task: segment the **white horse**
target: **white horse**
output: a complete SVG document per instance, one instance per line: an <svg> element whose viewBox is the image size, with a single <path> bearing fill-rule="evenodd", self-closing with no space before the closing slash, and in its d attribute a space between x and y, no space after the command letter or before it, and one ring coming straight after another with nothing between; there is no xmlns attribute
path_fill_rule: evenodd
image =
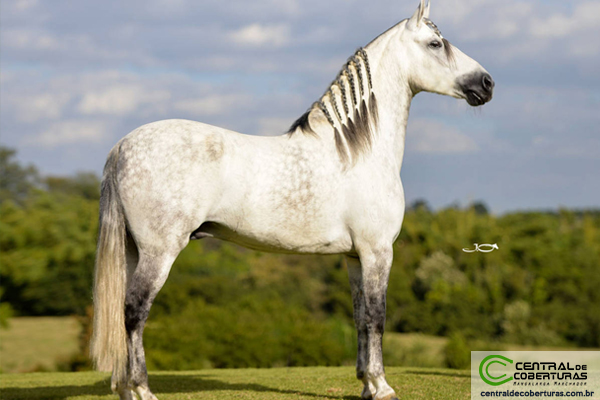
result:
<svg viewBox="0 0 600 400"><path fill-rule="evenodd" d="M403 189L399 174L403 157L407 119L412 98L423 90L465 99L473 107L491 100L494 83L490 75L478 64L444 39L429 17L429 5L422 0L414 15L392 27L353 55L324 94L283 136L263 137L244 135L217 127L185 120L165 120L142 126L121 139L110 152L104 171L100 207L100 226L94 288L95 316L91 353L99 369L113 371L112 388L123 399L156 399L149 389L142 340L143 330L152 302L166 280L174 260L191 239L215 237L260 250L291 253L346 254L358 339L357 376L364 384L363 399L395 399L395 392L386 382L382 358L382 340L385 318L386 291L393 254L393 244L401 229L405 206Z"/></svg>

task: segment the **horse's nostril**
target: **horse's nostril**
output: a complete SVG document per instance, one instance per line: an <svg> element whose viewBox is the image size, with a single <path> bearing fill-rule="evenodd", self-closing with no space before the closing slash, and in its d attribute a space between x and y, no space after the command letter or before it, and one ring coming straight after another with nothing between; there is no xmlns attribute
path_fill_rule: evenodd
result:
<svg viewBox="0 0 600 400"><path fill-rule="evenodd" d="M486 91L490 91L492 90L494 86L494 82L492 78L489 74L484 74L482 79L482 83L483 87Z"/></svg>

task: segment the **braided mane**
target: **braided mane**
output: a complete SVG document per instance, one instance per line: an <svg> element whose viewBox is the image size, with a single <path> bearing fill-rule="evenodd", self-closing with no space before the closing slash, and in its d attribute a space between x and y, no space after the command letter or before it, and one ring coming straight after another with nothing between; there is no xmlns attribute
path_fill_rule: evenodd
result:
<svg viewBox="0 0 600 400"><path fill-rule="evenodd" d="M361 47L346 63L320 99L314 103L310 109L291 125L288 133L293 135L299 128L303 133L316 135L315 131L310 127L309 116L311 112L322 112L333 129L336 148L342 164L354 164L362 154L370 150L372 139L378 123L378 117L377 102L373 91L371 71L367 54Z"/></svg>

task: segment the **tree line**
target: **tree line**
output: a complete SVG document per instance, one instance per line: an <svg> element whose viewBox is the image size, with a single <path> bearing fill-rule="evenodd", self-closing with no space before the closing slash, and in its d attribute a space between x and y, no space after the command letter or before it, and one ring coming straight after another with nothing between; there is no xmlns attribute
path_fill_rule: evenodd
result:
<svg viewBox="0 0 600 400"><path fill-rule="evenodd" d="M600 210L525 211L492 216L482 202L432 211L423 200L408 207L401 233L394 245L395 255L389 284L386 331L417 332L463 339L551 346L600 347ZM193 369L207 367L257 367L307 365L341 365L354 359L356 339L352 319L352 304L345 265L341 256L299 256L262 253L215 240L192 241L175 262L166 285L156 299L145 333L149 368L172 369ZM72 177L42 177L35 167L20 165L13 150L0 148L0 302L0 321L6 322L10 315L78 315L88 329L98 213L99 179L95 174L82 173ZM498 243L498 251L466 253L463 248L473 248L473 243Z"/></svg>

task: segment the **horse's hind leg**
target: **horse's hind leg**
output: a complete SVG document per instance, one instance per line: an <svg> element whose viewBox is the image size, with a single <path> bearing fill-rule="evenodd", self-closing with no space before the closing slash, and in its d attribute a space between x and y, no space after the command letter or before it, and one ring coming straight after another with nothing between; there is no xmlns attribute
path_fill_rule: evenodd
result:
<svg viewBox="0 0 600 400"><path fill-rule="evenodd" d="M128 281L129 283L131 281L131 277L135 271L139 261L139 253L134 240L129 231L126 231L126 261ZM113 373L111 385L113 392L119 394L121 400L136 400L136 395L132 388L130 388L128 380L129 380L129 365L128 368L128 376L119 376ZM131 347L128 339L128 346L130 350Z"/></svg>
<svg viewBox="0 0 600 400"><path fill-rule="evenodd" d="M128 281L125 305L125 322L127 335L128 355L128 371L127 382L117 383L116 388L122 400L129 400L134 392L142 400L157 400L149 389L143 344L143 331L153 301L165 282L167 278L172 265L181 248L174 251L165 251L158 255L152 255L140 250L136 268L132 271L128 269ZM128 254L128 260L136 260L132 254Z"/></svg>
<svg viewBox="0 0 600 400"><path fill-rule="evenodd" d="M176 256L170 255L151 256L142 253L137 267L130 280L126 294L125 313L125 319L128 342L129 364L129 386L137 393L141 400L155 400L156 398L151 392L149 388L142 337L145 324L153 301L165 282Z"/></svg>

